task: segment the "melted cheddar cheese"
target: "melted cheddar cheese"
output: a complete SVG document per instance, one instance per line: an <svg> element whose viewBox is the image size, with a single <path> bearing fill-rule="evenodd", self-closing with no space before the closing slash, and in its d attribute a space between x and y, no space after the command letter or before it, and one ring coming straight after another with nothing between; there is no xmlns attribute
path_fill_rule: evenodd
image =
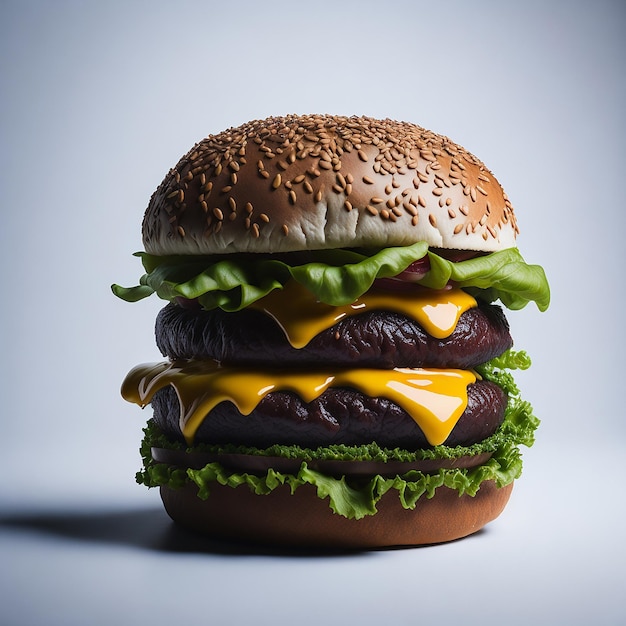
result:
<svg viewBox="0 0 626 626"><path fill-rule="evenodd" d="M347 316L357 315L366 311L382 310L400 313L418 322L430 336L440 339L447 337L453 332L462 313L476 305L476 301L472 296L457 288L438 291L427 289L403 292L393 292L378 290L371 290L364 294L351 304L342 306L333 306L317 301L312 293L295 281L289 281L282 290L275 290L260 300L252 304L251 308L263 311L277 322L294 348L301 348L307 345L316 335L332 326Z"/></svg>
<svg viewBox="0 0 626 626"><path fill-rule="evenodd" d="M363 369L359 368L333 371L291 372L276 370L259 371L240 368L223 367L211 362L181 364L162 362L136 366L127 376L122 386L122 394L125 399L143 407L149 403L156 392L167 385L173 385L180 403L180 429L189 444L193 442L196 431L209 412L222 401L232 401L243 415L249 415L264 396L273 391L293 391L306 402L311 402L330 387L346 387L356 389L371 397L385 397L402 407L419 425L430 444L439 445L447 439L467 405L467 385L477 380L473 372L448 369L444 370L399 368L391 370Z"/></svg>

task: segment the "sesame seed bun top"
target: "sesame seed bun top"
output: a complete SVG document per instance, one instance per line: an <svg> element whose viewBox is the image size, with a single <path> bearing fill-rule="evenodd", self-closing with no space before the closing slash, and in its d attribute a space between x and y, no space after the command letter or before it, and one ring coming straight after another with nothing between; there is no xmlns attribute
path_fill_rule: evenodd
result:
<svg viewBox="0 0 626 626"><path fill-rule="evenodd" d="M494 176L477 158L445 137L409 123L363 117L345 117L322 115L292 115L254 121L203 139L190 150L167 175L152 197L143 220L143 238L146 251L154 255L246 252L269 253L347 247L384 247L426 241L431 247L470 250L494 251L514 246L518 230L512 206Z"/></svg>

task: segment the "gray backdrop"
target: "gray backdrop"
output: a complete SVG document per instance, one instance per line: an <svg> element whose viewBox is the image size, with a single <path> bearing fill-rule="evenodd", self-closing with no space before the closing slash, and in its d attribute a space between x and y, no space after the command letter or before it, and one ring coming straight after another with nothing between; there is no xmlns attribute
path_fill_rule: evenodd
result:
<svg viewBox="0 0 626 626"><path fill-rule="evenodd" d="M621 600L626 552L619 519L624 515L622 472L626 447L622 376L623 328L624 203L619 191L624 179L625 43L626 5L619 1L432 2L387 0L294 2L32 1L0 1L0 138L2 319L0 453L0 621L9 624L81 624L198 622L415 624L421 619L478 623L506 618L507 623L618 623L625 618ZM535 365L518 380L543 422L536 446L525 453L525 471L503 516L477 537L437 548L337 556L234 554L214 548L201 551L166 539L171 531L155 493L134 485L141 429L148 416L119 398L119 383L133 364L160 358L153 341L153 319L162 303L155 299L129 305L111 295L110 283L134 284L142 268L130 253L141 249L140 223L150 195L178 158L203 136L254 118L290 113L358 114L407 120L447 135L482 159L502 183L514 205L522 232L517 242L527 261L544 265L553 290L553 306L543 315L533 306L508 314L517 348L528 350Z"/></svg>

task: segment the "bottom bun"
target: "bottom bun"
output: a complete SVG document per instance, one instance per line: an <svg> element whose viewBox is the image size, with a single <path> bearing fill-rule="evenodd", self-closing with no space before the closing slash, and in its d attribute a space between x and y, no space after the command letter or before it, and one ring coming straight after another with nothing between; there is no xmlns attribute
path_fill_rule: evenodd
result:
<svg viewBox="0 0 626 626"><path fill-rule="evenodd" d="M438 488L432 498L420 498L414 510L404 510L396 493L387 492L377 504L378 513L358 520L349 519L333 513L327 501L318 497L316 488L310 485L303 485L293 494L286 484L265 495L256 495L245 487L235 488L214 484L207 500L198 499L196 486L191 484L177 490L162 486L160 492L166 511L175 522L186 528L209 535L214 538L285 546L304 547L349 548L357 549L424 545L447 542L473 534L499 516L509 499L513 483L499 489L493 481L484 481L475 496L459 495L457 491L444 487Z"/></svg>

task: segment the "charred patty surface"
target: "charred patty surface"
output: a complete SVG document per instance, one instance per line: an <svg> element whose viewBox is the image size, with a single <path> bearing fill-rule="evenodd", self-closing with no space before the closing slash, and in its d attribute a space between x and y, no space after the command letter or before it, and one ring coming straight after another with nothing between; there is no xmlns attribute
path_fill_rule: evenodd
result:
<svg viewBox="0 0 626 626"><path fill-rule="evenodd" d="M294 444L309 447L337 444L356 445L375 442L384 447L401 447L407 449L418 449L430 447L416 422L402 408L385 398L370 398L353 389L341 388L329 388L310 404L291 392L273 392L264 397L250 415L242 415L232 402L222 402L209 412L196 434L195 441L216 444L231 444L265 447L275 444ZM503 420L507 400L506 395L496 384L486 381L479 381L468 386L468 406L445 443L449 446L470 445L484 439L494 433ZM162 430L174 438L184 441L179 425L179 401L172 386L157 391L152 401L155 421Z"/></svg>
<svg viewBox="0 0 626 626"><path fill-rule="evenodd" d="M381 311L373 311L346 318L319 334L305 348L297 349L293 348L276 322L262 312L251 310L229 313L218 309L210 311L186 309L170 303L159 312L156 323L156 343L162 354L174 360L213 359L225 364L256 365L280 363L284 365L313 365L331 363L336 366L353 366L384 368L407 367L455 368L466 369L481 364L510 348L513 344L506 319L500 307L479 302L479 306L463 313L454 332L446 339L436 339L427 334L417 322L400 314Z"/></svg>

